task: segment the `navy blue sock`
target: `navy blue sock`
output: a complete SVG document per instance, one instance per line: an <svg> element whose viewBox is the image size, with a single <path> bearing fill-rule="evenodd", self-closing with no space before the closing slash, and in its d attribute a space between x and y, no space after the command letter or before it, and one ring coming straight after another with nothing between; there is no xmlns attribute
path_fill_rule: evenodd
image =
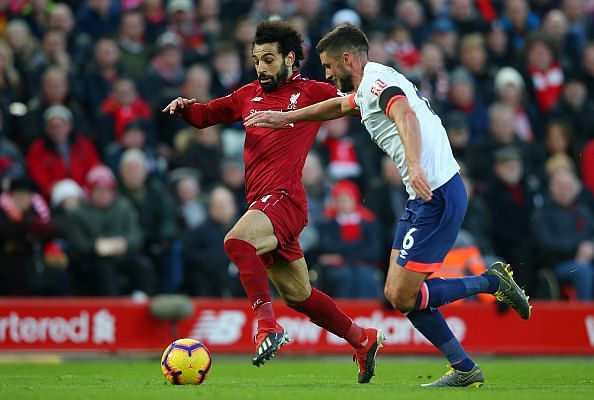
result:
<svg viewBox="0 0 594 400"><path fill-rule="evenodd" d="M468 356L459 342L452 333L441 313L436 309L428 308L420 311L414 311L407 314L408 319L412 322L413 326L427 338L436 348L440 350L454 368L461 371L469 371L473 368L475 364Z"/></svg>
<svg viewBox="0 0 594 400"><path fill-rule="evenodd" d="M474 276L450 279L436 278L438 279L430 279L424 282L425 287L422 287L418 294L415 309L420 310L428 307L432 307L436 308L454 301L481 293L495 293L499 284L499 280L492 276L485 274Z"/></svg>

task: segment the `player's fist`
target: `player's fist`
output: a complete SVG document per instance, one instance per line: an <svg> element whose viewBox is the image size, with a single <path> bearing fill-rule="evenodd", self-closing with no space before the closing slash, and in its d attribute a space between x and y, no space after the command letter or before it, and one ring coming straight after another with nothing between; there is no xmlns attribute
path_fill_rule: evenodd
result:
<svg viewBox="0 0 594 400"><path fill-rule="evenodd" d="M184 109L188 107L197 102L196 98L188 99L180 97L178 97L171 101L161 112L168 113L171 115Z"/></svg>

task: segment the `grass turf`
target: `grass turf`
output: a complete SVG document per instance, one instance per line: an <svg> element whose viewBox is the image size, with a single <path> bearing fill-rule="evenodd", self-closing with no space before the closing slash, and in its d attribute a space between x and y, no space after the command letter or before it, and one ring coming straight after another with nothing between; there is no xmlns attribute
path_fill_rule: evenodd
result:
<svg viewBox="0 0 594 400"><path fill-rule="evenodd" d="M438 359L404 359L396 357L379 357L375 377L369 385L356 384L356 368L346 356L334 358L279 358L259 369L252 366L249 358L215 358L211 374L202 386L172 386L164 382L158 361L100 361L70 362L54 365L30 364L0 364L0 399L36 399L51 400L86 399L141 400L208 399L274 400L347 399L441 399L503 399L507 400L526 399L589 399L594 399L594 359L564 358L543 358L485 359L479 361L487 382L481 389L423 389L418 385L435 379L445 372L444 362Z"/></svg>

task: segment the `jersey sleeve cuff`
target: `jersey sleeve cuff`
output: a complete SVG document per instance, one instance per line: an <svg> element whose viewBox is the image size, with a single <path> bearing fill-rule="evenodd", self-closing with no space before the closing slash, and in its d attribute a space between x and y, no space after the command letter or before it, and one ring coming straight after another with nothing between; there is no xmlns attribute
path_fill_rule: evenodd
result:
<svg viewBox="0 0 594 400"><path fill-rule="evenodd" d="M404 95L398 94L400 95L395 95L389 99L389 100L386 105L385 112L386 116L391 117L390 114L390 109L393 103L397 100L401 98L406 98L406 96Z"/></svg>
<svg viewBox="0 0 594 400"><path fill-rule="evenodd" d="M352 93L348 96L348 100L350 107L354 110L359 110L359 108L356 103L355 100L355 94L357 93Z"/></svg>

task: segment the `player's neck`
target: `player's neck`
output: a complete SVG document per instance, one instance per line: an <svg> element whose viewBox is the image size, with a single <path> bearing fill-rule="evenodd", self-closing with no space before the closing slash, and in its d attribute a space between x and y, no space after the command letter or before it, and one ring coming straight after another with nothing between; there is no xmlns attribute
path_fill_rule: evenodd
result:
<svg viewBox="0 0 594 400"><path fill-rule="evenodd" d="M366 65L368 61L367 59L363 59L358 62L357 65L354 66L353 81L354 90L357 91L360 84L362 80L365 66Z"/></svg>

